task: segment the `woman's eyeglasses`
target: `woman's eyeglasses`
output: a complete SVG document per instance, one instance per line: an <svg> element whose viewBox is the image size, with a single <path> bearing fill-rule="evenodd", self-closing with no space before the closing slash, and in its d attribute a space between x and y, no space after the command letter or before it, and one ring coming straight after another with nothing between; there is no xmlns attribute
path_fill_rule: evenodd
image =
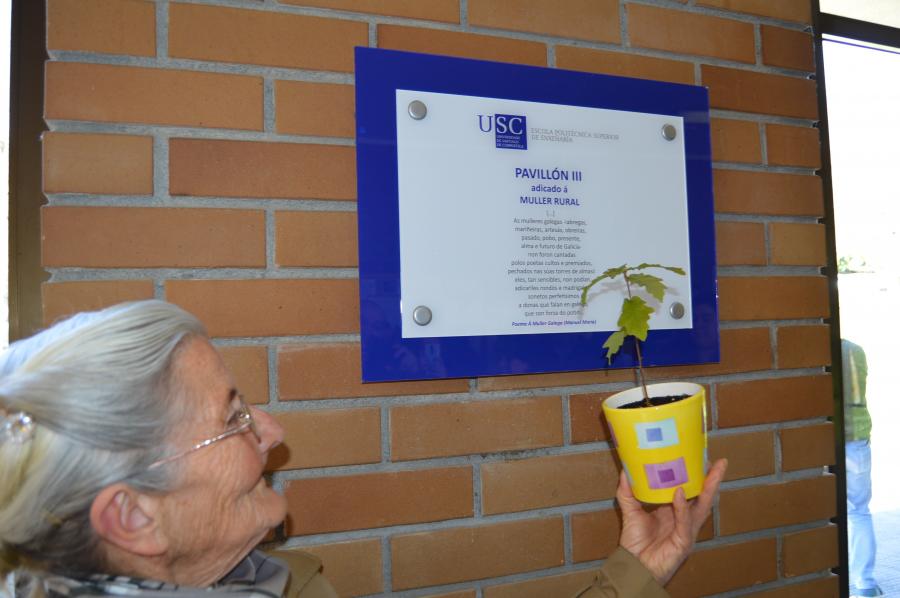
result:
<svg viewBox="0 0 900 598"><path fill-rule="evenodd" d="M254 421L251 410L244 401L243 397L238 394L239 407L234 416L235 421L227 427L225 431L218 435L202 441L183 451L176 454L154 462L149 466L149 470L174 461L184 457L196 451L211 445L232 436L243 433L249 429L259 440L259 434Z"/></svg>

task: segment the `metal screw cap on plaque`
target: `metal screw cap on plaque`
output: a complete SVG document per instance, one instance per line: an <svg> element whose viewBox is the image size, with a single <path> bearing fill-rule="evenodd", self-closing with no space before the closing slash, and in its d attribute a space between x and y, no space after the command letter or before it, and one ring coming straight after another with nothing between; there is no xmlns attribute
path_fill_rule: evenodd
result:
<svg viewBox="0 0 900 598"><path fill-rule="evenodd" d="M415 323L421 326L427 325L431 322L432 318L432 312L428 307L424 306L419 306L414 309L413 314L413 319Z"/></svg>
<svg viewBox="0 0 900 598"><path fill-rule="evenodd" d="M425 118L427 114L427 106L423 102L418 100L415 100L409 103L408 112L411 118L417 120L421 120Z"/></svg>
<svg viewBox="0 0 900 598"><path fill-rule="evenodd" d="M685 309L683 304L679 302L673 302L670 306L668 311L671 317L675 319L681 319L685 313Z"/></svg>
<svg viewBox="0 0 900 598"><path fill-rule="evenodd" d="M677 135L677 130L675 126L671 124L665 124L662 128L662 135L665 139L670 141L675 139Z"/></svg>

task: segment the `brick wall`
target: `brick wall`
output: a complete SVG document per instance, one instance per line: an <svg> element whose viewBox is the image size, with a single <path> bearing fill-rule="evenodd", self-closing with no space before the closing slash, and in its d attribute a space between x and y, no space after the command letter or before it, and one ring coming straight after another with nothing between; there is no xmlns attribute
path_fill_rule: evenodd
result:
<svg viewBox="0 0 900 598"><path fill-rule="evenodd" d="M669 586L675 597L744 592L769 597L837 596L838 583L828 570L837 563L835 479L822 471L833 459L827 281L819 272L826 260L819 157L810 7L806 0L395 0L49 0L45 116L51 130L44 138L43 264L53 276L43 289L44 320L124 300L158 296L183 305L203 319L247 395L276 414L287 430L287 445L273 456L274 481L291 503L286 542L322 555L327 573L343 596L390 594L493 598L562 596L585 582L616 543L619 522L613 509L615 467L597 409L600 398L629 384L631 372L610 371L362 385L359 365L352 47L366 45L707 85L711 96L721 320L722 361L717 364L656 369L653 378L691 378L706 385L711 399L711 453L731 459L728 479L699 547Z"/></svg>

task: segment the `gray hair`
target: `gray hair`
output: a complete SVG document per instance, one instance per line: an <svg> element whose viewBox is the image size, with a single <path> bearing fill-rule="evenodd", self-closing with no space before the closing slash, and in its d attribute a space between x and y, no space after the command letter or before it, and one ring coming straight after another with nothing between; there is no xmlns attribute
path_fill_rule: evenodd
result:
<svg viewBox="0 0 900 598"><path fill-rule="evenodd" d="M10 566L17 564L29 569L71 574L103 571L103 558L89 518L92 501L105 486L123 481L138 490L157 493L170 489L172 477L169 467L150 468L151 464L169 454L168 440L179 416L171 383L172 360L185 337L206 334L198 319L170 303L153 300L118 305L96 312L78 314L30 338L15 343L0 356L0 415L24 411L34 420L34 437L24 443L0 442L0 553Z"/></svg>

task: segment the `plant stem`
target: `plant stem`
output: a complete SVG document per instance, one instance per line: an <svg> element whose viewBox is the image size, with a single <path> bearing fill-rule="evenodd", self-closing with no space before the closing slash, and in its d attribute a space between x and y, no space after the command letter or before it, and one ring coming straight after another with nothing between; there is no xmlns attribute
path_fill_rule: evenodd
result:
<svg viewBox="0 0 900 598"><path fill-rule="evenodd" d="M635 337L634 339L636 356L638 362L638 366L636 369L643 394L645 406L650 407L652 406L647 388L643 369L642 356L640 349L640 343L639 339ZM632 295L630 287L630 283L627 270L623 274L626 285L626 291L629 299L631 299Z"/></svg>

